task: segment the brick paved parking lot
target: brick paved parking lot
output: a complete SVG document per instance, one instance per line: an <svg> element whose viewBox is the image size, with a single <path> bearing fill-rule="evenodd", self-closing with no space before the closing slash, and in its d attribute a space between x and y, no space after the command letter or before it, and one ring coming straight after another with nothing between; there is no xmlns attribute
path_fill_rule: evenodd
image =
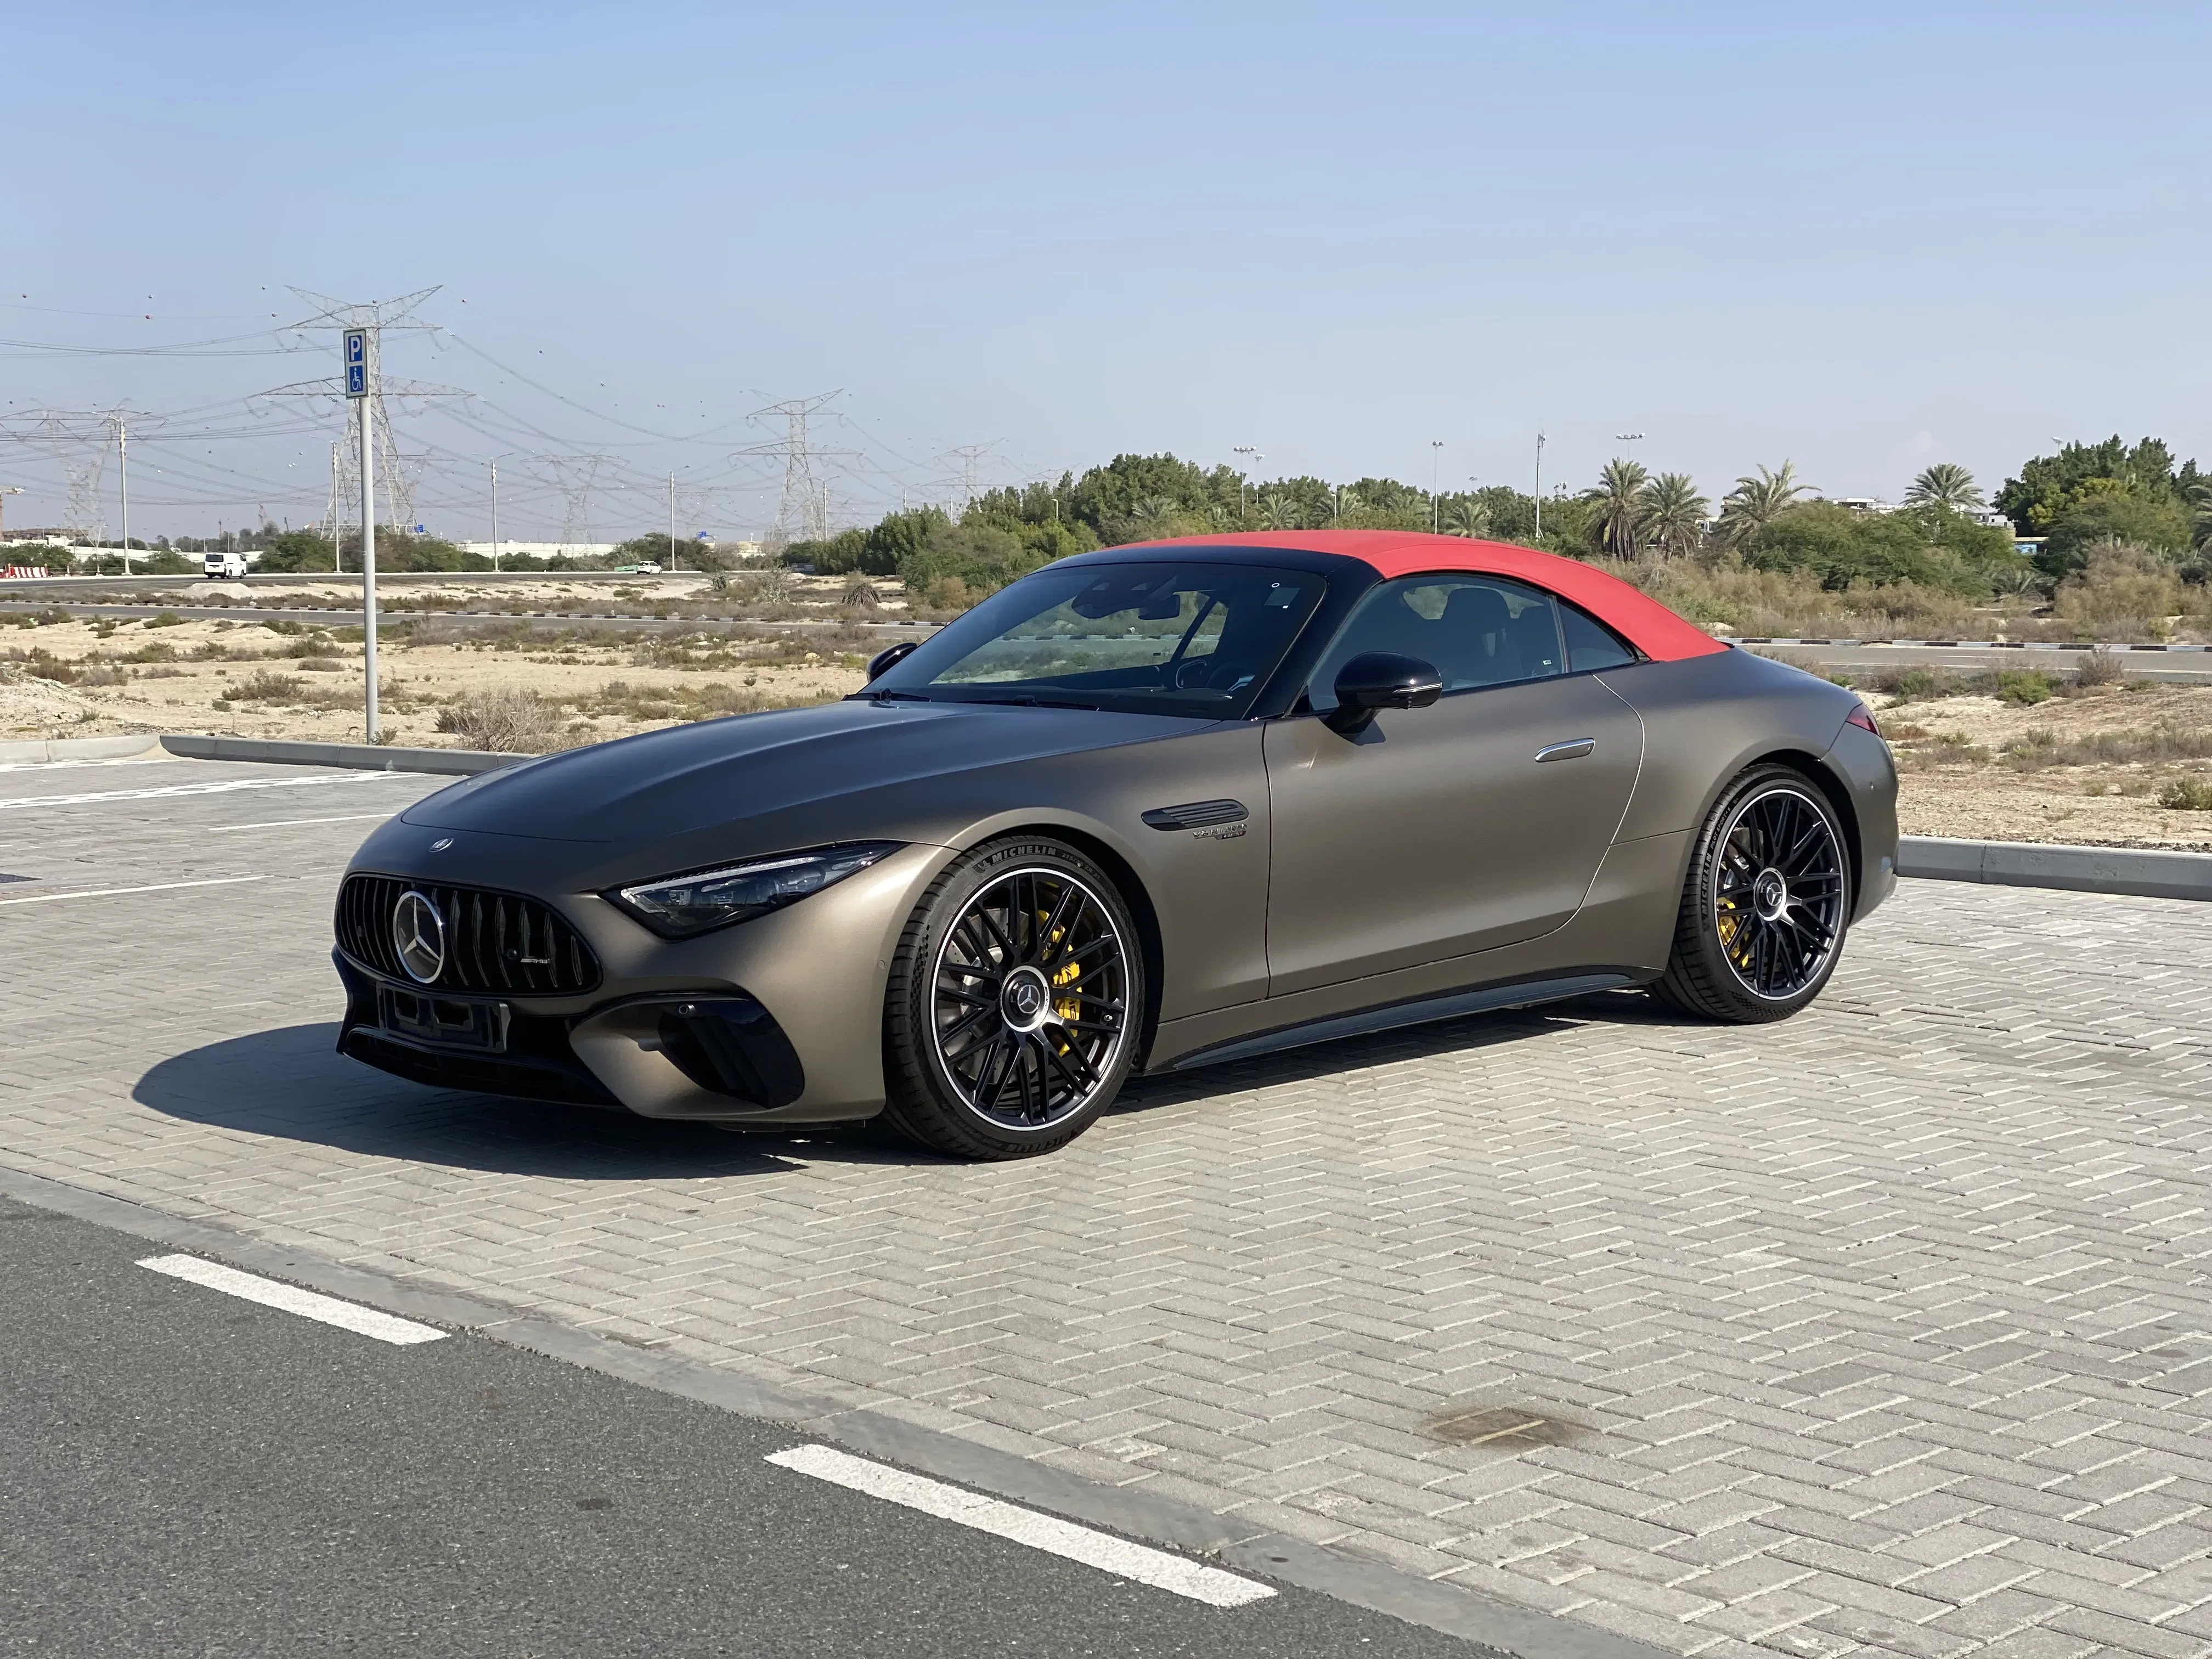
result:
<svg viewBox="0 0 2212 1659"><path fill-rule="evenodd" d="M1677 1023L1626 997L1362 1040L1139 1087L1119 1112L1060 1156L1021 1166L959 1167L851 1139L770 1139L425 1091L336 1059L327 900L365 822L435 787L425 779L176 763L0 770L0 872L33 878L0 886L0 1164L532 1312L929 1427L1688 1654L2187 1655L2212 1651L2212 906L1912 883L1857 937L1825 1000L1784 1026L1738 1031Z"/></svg>

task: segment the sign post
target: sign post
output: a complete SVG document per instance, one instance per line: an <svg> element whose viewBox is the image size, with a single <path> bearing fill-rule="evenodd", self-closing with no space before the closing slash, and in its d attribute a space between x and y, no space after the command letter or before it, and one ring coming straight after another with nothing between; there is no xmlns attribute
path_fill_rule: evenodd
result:
<svg viewBox="0 0 2212 1659"><path fill-rule="evenodd" d="M358 427L362 515L365 676L365 737L371 745L380 742L374 501L373 405L370 396L373 364L371 331L361 327L344 331L343 361L346 397L353 403Z"/></svg>

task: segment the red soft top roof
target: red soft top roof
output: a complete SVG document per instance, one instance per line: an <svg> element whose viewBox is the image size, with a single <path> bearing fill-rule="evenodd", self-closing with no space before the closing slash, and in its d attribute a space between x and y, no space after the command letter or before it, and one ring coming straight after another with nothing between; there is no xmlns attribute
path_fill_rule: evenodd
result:
<svg viewBox="0 0 2212 1659"><path fill-rule="evenodd" d="M1143 549L1201 546L1271 548L1336 555L1364 562L1386 579L1431 572L1468 572L1510 577L1552 592L1607 623L1654 660L1674 660L1725 650L1726 645L1632 586L1584 562L1505 543L1408 532L1362 530L1228 533L1122 544L1109 550L1119 553Z"/></svg>

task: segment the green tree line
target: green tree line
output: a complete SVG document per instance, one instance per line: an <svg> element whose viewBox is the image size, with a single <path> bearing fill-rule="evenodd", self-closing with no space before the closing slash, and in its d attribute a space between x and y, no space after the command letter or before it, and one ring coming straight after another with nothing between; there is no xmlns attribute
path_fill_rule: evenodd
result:
<svg viewBox="0 0 2212 1659"><path fill-rule="evenodd" d="M791 544L783 557L824 573L897 576L926 603L959 607L1061 556L1133 541L1264 530L1356 528L1428 531L1509 541L1577 558L1727 560L1756 569L1811 572L1829 589L1907 583L1977 599L2055 585L2085 567L2093 547L2119 546L2202 581L2212 536L2212 488L2192 460L2177 467L2166 445L2148 438L2130 447L2118 438L2030 459L1998 491L1995 505L2013 527L1985 522L1986 498L1966 468L1941 462L1918 475L1897 511L1866 512L1817 498L1789 461L1741 477L1716 507L1685 473L1652 473L1630 459L1611 461L1589 488L1537 499L1505 485L1436 495L1395 479L1368 477L1338 485L1309 475L1255 482L1225 466L1206 467L1170 455L1122 455L1080 474L994 490L975 498L957 520L933 507L889 514L873 526ZM2018 550L2021 537L2043 538L2033 557Z"/></svg>

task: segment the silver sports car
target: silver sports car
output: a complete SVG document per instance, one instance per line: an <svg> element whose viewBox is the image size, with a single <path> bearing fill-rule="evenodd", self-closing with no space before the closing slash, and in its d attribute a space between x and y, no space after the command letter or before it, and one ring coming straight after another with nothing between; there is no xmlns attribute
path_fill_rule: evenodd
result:
<svg viewBox="0 0 2212 1659"><path fill-rule="evenodd" d="M349 994L341 1051L422 1083L765 1128L875 1118L943 1152L999 1159L1050 1151L1083 1132L1129 1078L1403 1024L1640 986L1688 1014L1734 1023L1779 1019L1806 1006L1833 973L1849 929L1894 885L1896 772L1871 716L1849 690L1721 642L1589 565L1509 545L1401 532L1283 532L1131 545L1058 562L1001 591L928 639L883 652L864 690L836 704L681 726L486 773L434 794L377 830L357 853L339 893L335 959Z"/></svg>

